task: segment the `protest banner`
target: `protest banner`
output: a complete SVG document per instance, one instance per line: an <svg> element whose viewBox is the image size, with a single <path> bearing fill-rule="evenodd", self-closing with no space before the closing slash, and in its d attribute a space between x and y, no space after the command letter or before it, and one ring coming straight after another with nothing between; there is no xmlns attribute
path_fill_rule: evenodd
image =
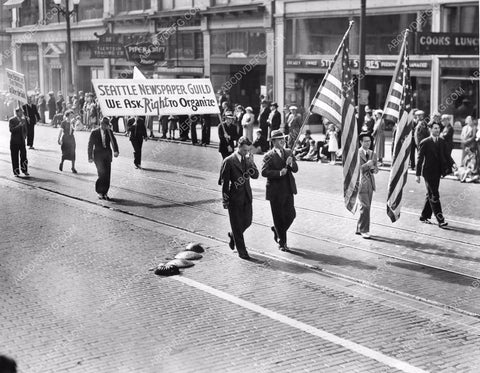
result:
<svg viewBox="0 0 480 373"><path fill-rule="evenodd" d="M10 69L6 69L8 85L8 91L12 96L12 98L24 103L28 102L27 98L25 80L24 74L19 73Z"/></svg>
<svg viewBox="0 0 480 373"><path fill-rule="evenodd" d="M103 115L108 116L131 116L186 115L219 114L219 108L210 79L151 79L147 80L139 79L128 80L124 79L93 79L92 81Z"/></svg>

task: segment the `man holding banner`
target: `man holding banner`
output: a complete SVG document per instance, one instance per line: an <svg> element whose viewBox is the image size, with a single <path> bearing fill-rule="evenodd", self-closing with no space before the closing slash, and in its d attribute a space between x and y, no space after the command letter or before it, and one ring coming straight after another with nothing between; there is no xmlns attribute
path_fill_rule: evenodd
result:
<svg viewBox="0 0 480 373"><path fill-rule="evenodd" d="M29 176L28 169L28 163L26 150L25 143L25 139L27 135L27 123L21 108L17 108L15 112L15 116L9 119L9 128L11 133L10 146L12 164L13 172L16 177L19 177L20 173L20 169L26 176ZM19 155L20 157L20 165L19 162Z"/></svg>

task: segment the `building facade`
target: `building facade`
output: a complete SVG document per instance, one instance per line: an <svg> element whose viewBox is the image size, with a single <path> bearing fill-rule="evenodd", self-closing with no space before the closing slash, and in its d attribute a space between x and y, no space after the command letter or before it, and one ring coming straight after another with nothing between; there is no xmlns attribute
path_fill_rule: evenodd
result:
<svg viewBox="0 0 480 373"><path fill-rule="evenodd" d="M445 1L399 0L394 3L377 0L368 0L366 14L366 68L365 81L368 92L368 103L370 107L383 109L394 70L405 28L410 31L408 37L414 106L430 113L437 111L453 116L454 121L463 121L467 112L478 115L479 92L479 59L478 50L479 8L478 1ZM358 83L360 0L339 0L335 1L319 0L286 0L275 2L275 35L286 40L282 48L278 48L275 55L275 93L281 105L295 104L307 110L324 76L350 20L354 21L349 40L350 57L352 61L352 71ZM314 115L312 121L319 120Z"/></svg>
<svg viewBox="0 0 480 373"><path fill-rule="evenodd" d="M91 78L131 78L136 64L147 77L164 78L210 78L215 89L228 91L232 102L259 108L261 93L268 99L278 101L280 108L294 103L306 112L350 20L355 21L349 39L353 73L358 77L360 0L136 0L80 0L78 10L72 18L71 27L74 89L91 91ZM366 84L369 106L383 109L405 28L410 30L409 43L411 74L414 93L414 105L428 112L439 111L461 119L468 113L478 115L479 89L478 64L478 1L445 0L398 0L394 4L379 0L368 0L366 26ZM66 26L64 17L57 12L52 0L7 0L13 2L9 27L6 31L11 38L12 64L15 69L25 73L29 91L65 91L67 58Z"/></svg>

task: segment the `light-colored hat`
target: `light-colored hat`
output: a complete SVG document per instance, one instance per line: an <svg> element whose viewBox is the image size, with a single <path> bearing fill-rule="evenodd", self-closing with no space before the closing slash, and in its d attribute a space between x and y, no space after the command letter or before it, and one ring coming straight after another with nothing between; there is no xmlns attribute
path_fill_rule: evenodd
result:
<svg viewBox="0 0 480 373"><path fill-rule="evenodd" d="M415 115L425 115L425 112L422 110L416 110L414 114Z"/></svg>
<svg viewBox="0 0 480 373"><path fill-rule="evenodd" d="M270 141L278 139L282 139L288 136L289 135L285 135L281 130L275 130L271 132L271 136L269 140Z"/></svg>
<svg viewBox="0 0 480 373"><path fill-rule="evenodd" d="M235 118L235 117L232 112L233 111L226 111L224 114L225 117L228 118L233 118L231 119Z"/></svg>
<svg viewBox="0 0 480 373"><path fill-rule="evenodd" d="M377 110L374 110L374 114L376 115L379 114L383 114L383 110L379 109L375 109Z"/></svg>
<svg viewBox="0 0 480 373"><path fill-rule="evenodd" d="M448 114L444 114L441 116L441 120L448 119L450 119L450 116Z"/></svg>
<svg viewBox="0 0 480 373"><path fill-rule="evenodd" d="M293 105L289 107L289 110L298 110L297 106Z"/></svg>
<svg viewBox="0 0 480 373"><path fill-rule="evenodd" d="M372 111L372 110L368 105L366 106L365 107L365 112L367 113L371 113Z"/></svg>
<svg viewBox="0 0 480 373"><path fill-rule="evenodd" d="M244 109L247 111L253 112L253 108L249 106Z"/></svg>

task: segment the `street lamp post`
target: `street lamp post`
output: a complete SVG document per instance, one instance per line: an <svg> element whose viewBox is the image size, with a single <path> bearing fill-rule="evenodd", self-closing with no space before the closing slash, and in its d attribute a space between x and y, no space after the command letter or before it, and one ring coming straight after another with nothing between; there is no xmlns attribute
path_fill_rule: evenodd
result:
<svg viewBox="0 0 480 373"><path fill-rule="evenodd" d="M70 11L70 0L66 0L66 7L61 7L62 0L54 0L54 7L64 16L66 21L67 39L67 72L67 96L72 92L73 88L73 74L72 53L71 30L71 26L70 19L73 14L77 12L78 6L81 0L73 0L73 7Z"/></svg>

